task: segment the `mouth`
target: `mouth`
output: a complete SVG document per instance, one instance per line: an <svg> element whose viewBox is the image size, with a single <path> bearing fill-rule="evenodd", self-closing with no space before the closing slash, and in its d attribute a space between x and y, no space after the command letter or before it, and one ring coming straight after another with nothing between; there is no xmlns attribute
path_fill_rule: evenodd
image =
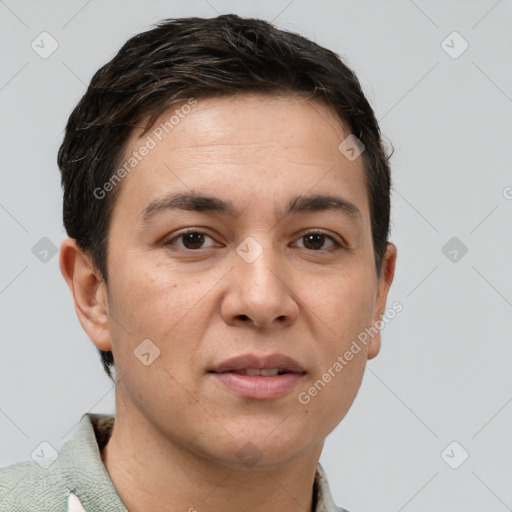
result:
<svg viewBox="0 0 512 512"><path fill-rule="evenodd" d="M266 369L262 368L246 368L239 370L231 370L227 372L221 372L224 373L232 373L240 375L251 376L263 376L267 377L281 375L288 373L293 373L285 369L279 368Z"/></svg>
<svg viewBox="0 0 512 512"><path fill-rule="evenodd" d="M249 354L231 358L213 367L208 373L227 390L248 399L259 400L267 400L279 398L291 392L307 373L298 362L287 356L280 354L274 354L267 356L258 356Z"/></svg>

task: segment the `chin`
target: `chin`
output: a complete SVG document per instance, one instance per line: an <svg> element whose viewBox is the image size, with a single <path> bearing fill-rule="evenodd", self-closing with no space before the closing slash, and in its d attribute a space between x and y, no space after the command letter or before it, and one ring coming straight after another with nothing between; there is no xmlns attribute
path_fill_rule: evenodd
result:
<svg viewBox="0 0 512 512"><path fill-rule="evenodd" d="M304 431L297 430L291 433L289 428L279 428L279 422L266 423L264 428L257 428L253 425L244 430L240 430L238 435L233 436L226 445L222 446L223 450L217 455L232 469L264 469L269 470L286 464L310 450L321 442L304 438ZM219 442L216 447L221 447Z"/></svg>

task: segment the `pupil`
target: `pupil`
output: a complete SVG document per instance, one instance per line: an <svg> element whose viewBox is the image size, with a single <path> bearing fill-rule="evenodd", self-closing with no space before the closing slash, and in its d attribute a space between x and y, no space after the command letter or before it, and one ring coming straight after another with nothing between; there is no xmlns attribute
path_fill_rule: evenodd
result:
<svg viewBox="0 0 512 512"><path fill-rule="evenodd" d="M188 233L184 235L184 245L188 248L196 248L200 247L204 240L204 238L203 234L199 233ZM189 247L192 245L194 247Z"/></svg>
<svg viewBox="0 0 512 512"><path fill-rule="evenodd" d="M316 248L321 248L324 242L324 239L325 235L319 234L311 234L305 236L306 243L305 244L308 249L309 248L318 249ZM309 245L313 245L315 247L307 247ZM319 246L318 242L320 242Z"/></svg>

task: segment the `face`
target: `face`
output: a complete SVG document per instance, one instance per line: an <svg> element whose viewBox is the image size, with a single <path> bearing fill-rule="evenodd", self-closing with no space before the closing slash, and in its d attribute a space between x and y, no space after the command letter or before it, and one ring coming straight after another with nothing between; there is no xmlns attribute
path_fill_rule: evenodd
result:
<svg viewBox="0 0 512 512"><path fill-rule="evenodd" d="M376 279L368 200L361 157L350 162L337 147L350 134L328 106L299 99L242 94L236 97L199 100L160 141L153 130L171 117L167 111L147 134L134 133L125 152L127 158L147 142L148 133L156 143L123 180L111 221L108 256L108 336L118 375L123 377L115 390L126 414L144 418L155 432L173 445L230 465L240 464L249 442L255 447L259 464L272 466L309 453L319 454L325 437L344 418L358 391L367 359L377 355L381 337L375 336L348 361L344 356L360 333L381 318L392 275ZM392 266L392 254L383 264Z"/></svg>

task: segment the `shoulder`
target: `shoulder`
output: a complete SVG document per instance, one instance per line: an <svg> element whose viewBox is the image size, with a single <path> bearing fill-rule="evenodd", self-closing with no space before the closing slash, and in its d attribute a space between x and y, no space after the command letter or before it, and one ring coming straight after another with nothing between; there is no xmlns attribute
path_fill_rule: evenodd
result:
<svg viewBox="0 0 512 512"><path fill-rule="evenodd" d="M85 413L75 429L75 435L67 441L63 445L53 458L49 458L42 449L39 457L35 456L34 460L20 462L0 469L0 512L67 512L69 496L78 493L91 503L106 501L110 510L123 510L116 498L115 492L101 460L99 449L108 439L113 425L114 416ZM99 487L103 493L98 499L97 492ZM115 506L109 506L113 501Z"/></svg>
<svg viewBox="0 0 512 512"><path fill-rule="evenodd" d="M66 496L65 483L57 468L53 469L49 466L45 468L32 461L27 462L20 462L0 469L0 512L22 512L35 511L42 512L57 511L62 508L62 498Z"/></svg>

